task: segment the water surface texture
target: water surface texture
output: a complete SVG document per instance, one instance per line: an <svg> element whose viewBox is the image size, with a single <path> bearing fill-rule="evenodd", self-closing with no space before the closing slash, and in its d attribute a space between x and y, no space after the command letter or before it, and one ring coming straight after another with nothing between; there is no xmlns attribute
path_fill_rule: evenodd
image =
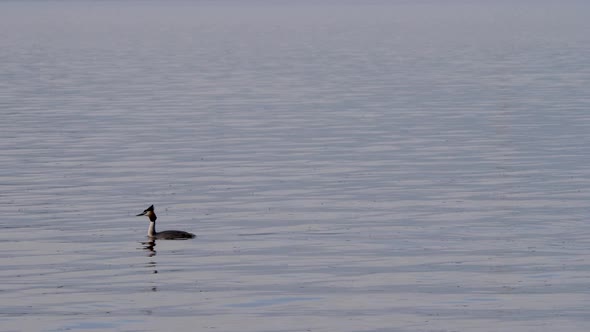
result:
<svg viewBox="0 0 590 332"><path fill-rule="evenodd" d="M586 2L464 1L371 1L367 2L205 1L0 1L0 326L2 331L209 331L242 332L333 331L344 332L543 331L588 331L590 327L590 226L588 222L590 190L590 6ZM155 203L159 230L178 229L198 234L196 240L146 242L147 218L134 216Z"/></svg>

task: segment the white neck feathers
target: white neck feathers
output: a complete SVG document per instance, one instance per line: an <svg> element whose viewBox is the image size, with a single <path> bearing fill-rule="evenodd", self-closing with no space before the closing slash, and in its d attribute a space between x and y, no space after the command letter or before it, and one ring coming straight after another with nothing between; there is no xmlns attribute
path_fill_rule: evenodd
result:
<svg viewBox="0 0 590 332"><path fill-rule="evenodd" d="M149 227L148 230L148 236L150 237L154 237L156 233L156 230L155 221L150 221Z"/></svg>

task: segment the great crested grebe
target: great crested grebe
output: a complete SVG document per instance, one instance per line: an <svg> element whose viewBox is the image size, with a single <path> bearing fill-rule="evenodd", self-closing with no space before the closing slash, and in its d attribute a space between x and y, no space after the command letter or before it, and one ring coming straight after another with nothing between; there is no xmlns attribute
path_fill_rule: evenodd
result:
<svg viewBox="0 0 590 332"><path fill-rule="evenodd" d="M194 234L183 231L174 230L170 230L159 232L156 231L156 221L157 217L154 211L154 206L152 205L141 213L136 216L142 216L146 215L149 218L150 222L148 230L148 237L152 239L188 239L196 237Z"/></svg>

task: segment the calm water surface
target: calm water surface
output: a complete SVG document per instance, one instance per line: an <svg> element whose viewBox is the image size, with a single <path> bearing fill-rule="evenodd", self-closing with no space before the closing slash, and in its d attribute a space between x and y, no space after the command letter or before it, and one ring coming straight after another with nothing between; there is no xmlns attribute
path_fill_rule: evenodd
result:
<svg viewBox="0 0 590 332"><path fill-rule="evenodd" d="M0 326L2 331L335 331L588 331L590 327L590 208L590 36L589 5L581 1L546 2L402 1L359 3L208 2L0 1ZM196 240L146 243L147 219L134 216L155 203L159 229L180 229L198 234Z"/></svg>

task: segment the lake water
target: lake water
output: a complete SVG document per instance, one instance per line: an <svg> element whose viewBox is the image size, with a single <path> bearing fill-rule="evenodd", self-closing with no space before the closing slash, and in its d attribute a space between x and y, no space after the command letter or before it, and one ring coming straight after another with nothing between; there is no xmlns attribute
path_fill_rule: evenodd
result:
<svg viewBox="0 0 590 332"><path fill-rule="evenodd" d="M285 331L440 332L447 331L588 331L590 327L590 26L588 1L395 1L290 2L268 1L0 1L0 331ZM195 240L146 242L147 218L134 215L155 203L159 230L180 229L198 234Z"/></svg>

